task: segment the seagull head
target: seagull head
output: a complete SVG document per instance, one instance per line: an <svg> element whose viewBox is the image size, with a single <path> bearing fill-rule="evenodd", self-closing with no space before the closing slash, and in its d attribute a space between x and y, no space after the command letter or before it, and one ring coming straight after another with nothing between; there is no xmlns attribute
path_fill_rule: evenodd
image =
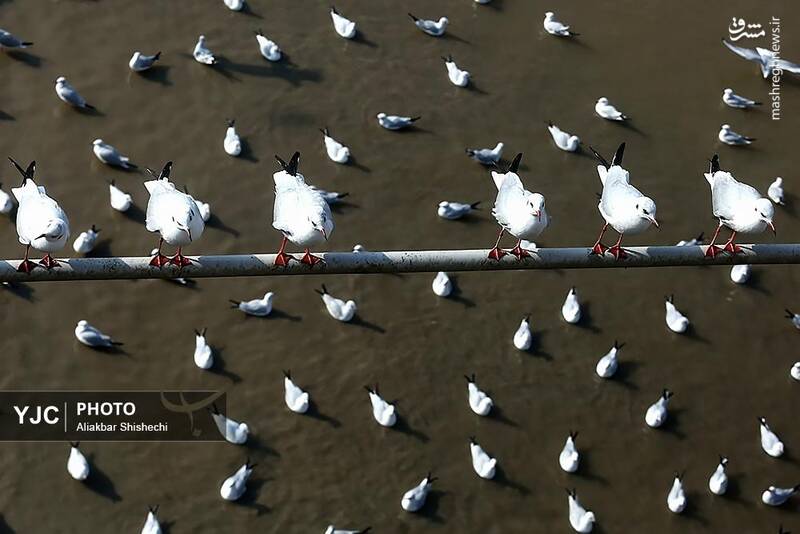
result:
<svg viewBox="0 0 800 534"><path fill-rule="evenodd" d="M41 235L37 236L37 239L44 238L49 241L56 241L60 239L68 232L66 226L65 222L61 220L50 220L45 230Z"/></svg>
<svg viewBox="0 0 800 534"><path fill-rule="evenodd" d="M724 124L721 126L721 130L725 131L729 131L731 127L730 126L729 124Z"/></svg>
<svg viewBox="0 0 800 534"><path fill-rule="evenodd" d="M446 17L441 17L438 22L439 22L440 25L446 25L449 23L449 19Z"/></svg>
<svg viewBox="0 0 800 534"><path fill-rule="evenodd" d="M540 220L543 212L545 208L545 200L544 196L539 193L532 193L527 196L527 204L530 210L531 215L535 217Z"/></svg>
<svg viewBox="0 0 800 534"><path fill-rule="evenodd" d="M93 145L97 146L98 145L103 144L103 140L99 138L93 141Z"/></svg>
<svg viewBox="0 0 800 534"><path fill-rule="evenodd" d="M725 88L724 90L724 94L727 95L731 95L733 92L734 91L730 88Z"/></svg>
<svg viewBox="0 0 800 534"><path fill-rule="evenodd" d="M378 120L382 120L385 119L387 115L385 113L381 112L382 113L378 113L377 116Z"/></svg>
<svg viewBox="0 0 800 534"><path fill-rule="evenodd" d="M648 197L642 197L636 202L635 207L638 216L649 221L658 228L659 224L656 219L656 205L654 201Z"/></svg>
<svg viewBox="0 0 800 534"><path fill-rule="evenodd" d="M60 76L55 80L56 84L62 84L66 82L66 78L64 76Z"/></svg>
<svg viewBox="0 0 800 534"><path fill-rule="evenodd" d="M597 102L604 105L608 103L608 99L605 97L600 97Z"/></svg>
<svg viewBox="0 0 800 534"><path fill-rule="evenodd" d="M774 216L774 207L772 202L769 199L761 198L756 201L755 209L759 219L767 225L776 234L776 230L772 220Z"/></svg>
<svg viewBox="0 0 800 534"><path fill-rule="evenodd" d="M554 17L554 13L552 12L546 12L545 14L545 18L548 19L552 19Z"/></svg>

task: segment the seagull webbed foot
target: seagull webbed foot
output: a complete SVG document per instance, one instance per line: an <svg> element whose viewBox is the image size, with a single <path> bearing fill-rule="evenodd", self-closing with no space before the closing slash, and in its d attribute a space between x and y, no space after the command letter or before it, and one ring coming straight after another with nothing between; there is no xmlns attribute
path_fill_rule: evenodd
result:
<svg viewBox="0 0 800 534"><path fill-rule="evenodd" d="M708 246L705 252L705 257L712 258L712 259L716 257L723 249L722 248L715 245L712 245Z"/></svg>
<svg viewBox="0 0 800 534"><path fill-rule="evenodd" d="M50 254L47 254L40 262L40 264L49 270L54 267L56 267L60 265Z"/></svg>
<svg viewBox="0 0 800 534"><path fill-rule="evenodd" d="M182 268L186 266L191 265L192 260L183 255L179 252L173 256L169 261L170 264L175 265L182 269Z"/></svg>
<svg viewBox="0 0 800 534"><path fill-rule="evenodd" d="M531 257L531 255L528 251L524 249L518 244L516 246L508 251L510 253L517 257L518 260L522 260L527 257Z"/></svg>
<svg viewBox="0 0 800 534"><path fill-rule="evenodd" d="M741 252L742 248L738 245L732 242L728 242L724 247L722 250L723 250L730 253L735 255L736 254Z"/></svg>
<svg viewBox="0 0 800 534"><path fill-rule="evenodd" d="M274 265L285 267L287 266L291 260L298 260L290 255L282 251L276 255Z"/></svg>
<svg viewBox="0 0 800 534"><path fill-rule="evenodd" d="M506 254L506 252L497 246L490 250L490 251L488 255L488 258L493 260L500 261L502 257Z"/></svg>
<svg viewBox="0 0 800 534"><path fill-rule="evenodd" d="M149 265L160 268L170 263L170 261L168 257L160 253L159 253L150 260Z"/></svg>
<svg viewBox="0 0 800 534"><path fill-rule="evenodd" d="M599 242L598 242L591 248L590 255L604 255L607 250L609 250L608 247Z"/></svg>
<svg viewBox="0 0 800 534"><path fill-rule="evenodd" d="M608 249L608 252L612 254L617 260L625 259L628 255L623 248L619 245L614 245Z"/></svg>
<svg viewBox="0 0 800 534"><path fill-rule="evenodd" d="M320 257L314 255L308 250L306 250L305 253L299 262L309 265L309 267L313 267L315 265L319 263L325 263L325 260Z"/></svg>
<svg viewBox="0 0 800 534"><path fill-rule="evenodd" d="M24 259L19 265L17 269L18 272L24 272L30 274L36 266L37 264L27 259Z"/></svg>

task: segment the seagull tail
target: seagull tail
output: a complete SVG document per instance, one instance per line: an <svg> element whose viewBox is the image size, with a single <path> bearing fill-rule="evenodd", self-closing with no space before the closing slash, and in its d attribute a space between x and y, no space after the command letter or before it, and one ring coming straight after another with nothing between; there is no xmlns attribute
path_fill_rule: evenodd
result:
<svg viewBox="0 0 800 534"><path fill-rule="evenodd" d="M98 110L97 109L96 107L88 103L85 103L84 106L87 109L94 111Z"/></svg>
<svg viewBox="0 0 800 534"><path fill-rule="evenodd" d="M786 310L785 308L786 316L784 317L788 318L793 319L795 315L792 311L787 308Z"/></svg>
<svg viewBox="0 0 800 534"><path fill-rule="evenodd" d="M153 57L153 61L155 61L159 60L161 55L161 51L158 51Z"/></svg>
<svg viewBox="0 0 800 534"><path fill-rule="evenodd" d="M408 16L415 22L419 21L420 19L414 15L410 13L408 13Z"/></svg>
<svg viewBox="0 0 800 534"><path fill-rule="evenodd" d="M124 165L126 169L138 169L138 165L128 161L126 161Z"/></svg>
<svg viewBox="0 0 800 534"><path fill-rule="evenodd" d="M324 136L329 137L330 137L328 128L326 127L324 127L319 129L321 133L323 133Z"/></svg>
<svg viewBox="0 0 800 534"><path fill-rule="evenodd" d="M369 526L357 532L356 534L365 534L369 532L372 528L373 527Z"/></svg>
<svg viewBox="0 0 800 534"><path fill-rule="evenodd" d="M575 32L571 31L568 33L572 36L579 36L582 34Z"/></svg>
<svg viewBox="0 0 800 534"><path fill-rule="evenodd" d="M482 201L478 201L470 204L470 208L474 210L479 210L480 208L478 207L481 202Z"/></svg>
<svg viewBox="0 0 800 534"><path fill-rule="evenodd" d="M24 47L32 46L35 43L33 42L26 42L28 41L20 43L22 44L20 45Z"/></svg>
<svg viewBox="0 0 800 534"><path fill-rule="evenodd" d="M351 193L347 192L343 192L341 193L337 193L336 197L337 199L341 199L347 197Z"/></svg>
<svg viewBox="0 0 800 534"><path fill-rule="evenodd" d="M238 308L240 304L240 302L238 301L228 299L231 305L232 308Z"/></svg>
<svg viewBox="0 0 800 534"><path fill-rule="evenodd" d="M755 138L744 136L744 139L749 142L751 142L757 140L757 138Z"/></svg>
<svg viewBox="0 0 800 534"><path fill-rule="evenodd" d="M759 101L754 101L752 105L763 105L763 103Z"/></svg>
<svg viewBox="0 0 800 534"><path fill-rule="evenodd" d="M27 168L28 169L23 169L14 159L9 156L8 158L11 162L14 167L18 170L23 177L22 185L24 185L28 179L33 179L35 171L35 161L31 161Z"/></svg>
<svg viewBox="0 0 800 534"><path fill-rule="evenodd" d="M125 344L123 342L115 341L112 340L111 343L112 346L121 346Z"/></svg>
<svg viewBox="0 0 800 534"><path fill-rule="evenodd" d="M607 160L601 155L590 145L589 148L590 150L593 154L600 162L606 169L607 169L611 168Z"/></svg>
<svg viewBox="0 0 800 534"><path fill-rule="evenodd" d="M414 117L411 117L409 120L409 122L414 122L420 119L421 117L422 116L418 116Z"/></svg>

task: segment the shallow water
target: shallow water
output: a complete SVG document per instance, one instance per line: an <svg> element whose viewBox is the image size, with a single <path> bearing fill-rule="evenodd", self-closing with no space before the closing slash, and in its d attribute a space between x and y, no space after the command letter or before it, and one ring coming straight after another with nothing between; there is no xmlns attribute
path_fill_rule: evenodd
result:
<svg viewBox="0 0 800 534"><path fill-rule="evenodd" d="M758 266L748 287L732 285L725 267L458 274L459 298L443 300L431 294L431 275L202 280L194 290L159 281L31 284L18 293L0 292L1 388L98 389L227 388L229 415L251 424L257 445L86 443L81 447L102 474L87 488L66 475L67 444L3 444L0 448L0 514L15 532L136 532L153 503L172 532L322 532L329 522L381 532L569 532L565 487L573 487L599 520L594 532L776 532L778 523L799 530L798 500L779 510L762 506L759 493L769 484L788 486L800 482L800 428L795 424L799 386L789 378L797 334L782 316L783 307L796 307L797 270L790 266ZM593 158L556 151L543 124L548 118L609 156L621 140L628 142L625 161L635 183L658 202L661 228L630 239L629 244L672 243L715 228L703 171L715 150L733 174L764 191L775 176L784 175L788 192L796 189L793 175L800 83L785 75L782 87L783 121L771 121L767 110L739 111L722 106L723 87L764 101L770 88L750 65L720 46L732 16L763 22L780 16L785 57L800 60L800 7L788 2L685 4L627 1L560 5L557 14L583 35L576 41L556 40L540 32L546 2L501 0L479 7L468 0L337 2L338 10L356 20L364 38L348 43L332 33L326 2L283 3L251 1L251 14L230 13L221 2L0 0L1 26L37 43L23 55L0 55L0 154L38 162L37 176L69 214L75 236L93 223L102 229L102 255L146 255L158 240L141 225L146 198L142 175L105 168L91 154L91 141L99 136L153 169L172 159L174 180L211 205L216 218L190 253L241 253L276 249L280 238L271 228L273 154L303 153L301 170L315 185L352 194L338 212L330 249L346 250L358 242L373 250L489 247L497 232L489 211L495 190L485 170L464 156L464 148L506 143L506 158L525 152L521 174L526 185L545 194L554 220L541 246L584 246L592 243L601 224L594 193L600 190ZM219 484L249 456L259 463L249 505L232 506L218 498ZM92 352L73 339L74 324L83 317L126 343L124 356ZM362 385L375 382L397 404L403 425L399 431L376 426ZM324 281L332 293L358 301L360 324L344 325L330 319L313 289ZM399 498L430 469L440 478L426 515L402 513ZM282 368L311 393L321 417L296 417L283 406ZM471 434L501 462L501 481L481 481L471 470L467 440ZM503 415L480 419L468 409L463 374L474 372ZM193 329L205 326L225 371L205 373L192 364ZM226 300L253 297L274 290L276 311L267 319L244 318ZM52 81L64 74L100 113L79 114L56 99ZM643 414L665 386L675 391L667 430L646 429ZM787 457L773 461L759 450L757 416L764 415L787 444ZM793 242L799 238L796 195L777 212L778 237L758 236L757 241ZM672 294L694 325L689 336L672 335L664 325L663 295ZM569 430L580 430L581 469L577 475L562 474L556 459ZM356 165L338 166L327 160L318 127L326 126L351 148ZM602 383L593 368L616 338L623 342L621 379ZM668 513L665 502L674 471L683 469L691 508L681 517ZM483 203L484 209L465 221L439 220L434 207L443 199ZM720 452L730 457L731 490L725 499L711 496L706 485ZM423 116L414 132L392 133L379 129L373 116L379 111ZM450 17L449 37L433 40L413 28L406 14ZM574 284L586 306L583 325L566 325L558 313L564 296ZM286 64L269 64L259 56L252 31L260 27L289 55ZM747 150L718 146L715 134L723 121L760 140ZM245 158L231 159L221 150L226 118L234 118L247 146ZM158 72L139 77L126 66L133 49L164 53ZM604 94L634 119L627 127L593 117L593 102ZM108 179L132 193L138 210L126 218L107 205ZM531 354L515 351L510 338L524 314L530 313L537 341ZM448 54L474 74L473 90L450 86L440 56ZM200 32L224 60L217 69L200 66L189 55ZM20 257L13 224L0 220L0 257ZM0 181L17 183L16 171L4 165Z"/></svg>

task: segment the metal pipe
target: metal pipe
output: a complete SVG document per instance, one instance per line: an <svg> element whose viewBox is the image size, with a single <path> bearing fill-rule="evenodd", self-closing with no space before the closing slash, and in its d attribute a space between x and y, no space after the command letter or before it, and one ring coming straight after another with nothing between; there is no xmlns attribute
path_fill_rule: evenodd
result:
<svg viewBox="0 0 800 534"><path fill-rule="evenodd" d="M742 245L744 251L738 255L721 254L712 259L704 256L705 246L658 246L625 248L629 256L619 261L607 254L603 256L589 255L589 248L542 248L521 261L510 254L498 261L487 258L488 250L467 250L323 253L319 254L326 261L312 267L293 260L288 267L274 266L275 254L213 255L193 257L194 263L180 270L173 265L158 269L149 265L150 257L71 258L59 260L60 266L49 270L38 266L30 274L16 271L20 260L0 260L0 282L16 282L166 278L188 277L192 278L321 274L352 274L516 270L529 269L561 269L655 267L748 264L800 264L800 244L768 244L764 245Z"/></svg>

